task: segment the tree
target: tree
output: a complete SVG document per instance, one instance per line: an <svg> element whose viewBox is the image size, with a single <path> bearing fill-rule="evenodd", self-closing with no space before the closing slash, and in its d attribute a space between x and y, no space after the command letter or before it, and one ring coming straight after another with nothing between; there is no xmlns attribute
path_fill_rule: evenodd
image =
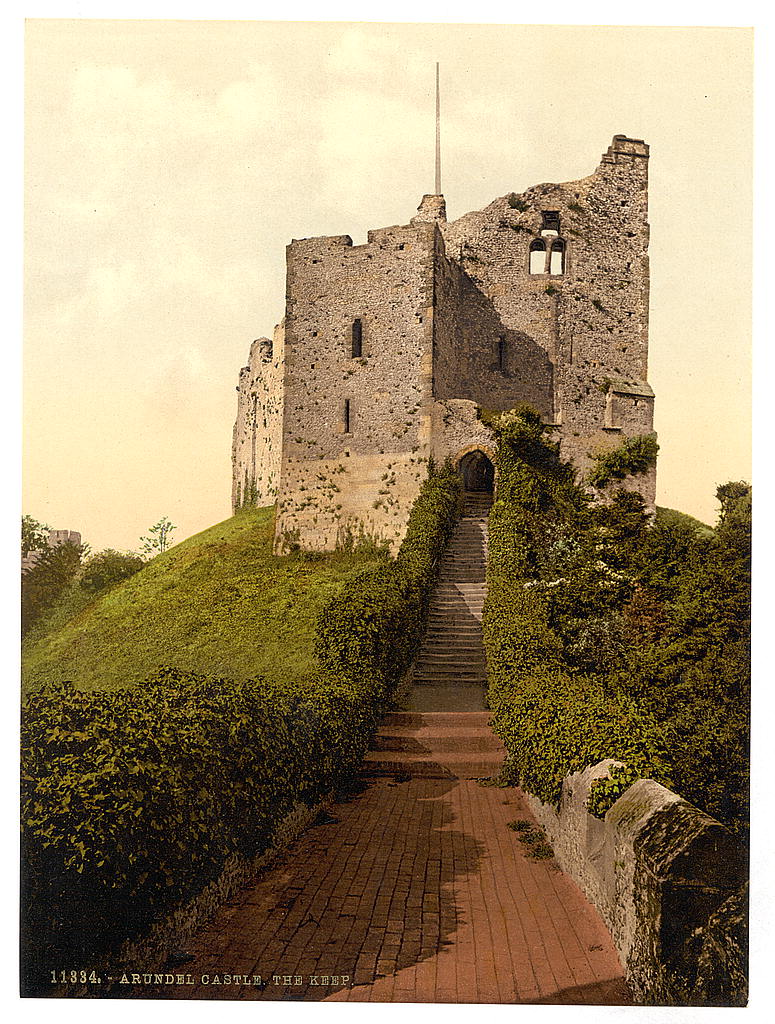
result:
<svg viewBox="0 0 775 1024"><path fill-rule="evenodd" d="M54 547L45 546L37 563L29 570L22 574L22 631L24 634L39 617L54 605L67 586L73 582L80 567L82 558L88 551L88 545L76 545L68 542Z"/></svg>
<svg viewBox="0 0 775 1024"><path fill-rule="evenodd" d="M23 515L21 522L21 553L22 557L26 557L31 550L43 550L49 545L47 540L50 527L46 524L42 524L29 515Z"/></svg>
<svg viewBox="0 0 775 1024"><path fill-rule="evenodd" d="M107 549L89 558L85 565L80 580L81 587L88 592L96 593L127 579L142 568L144 563L141 557L132 553L122 553L112 549Z"/></svg>
<svg viewBox="0 0 775 1024"><path fill-rule="evenodd" d="M177 527L165 516L155 524L149 528L149 535L141 538L141 549L142 553L150 558L156 555L164 552L170 547L172 540L172 533Z"/></svg>

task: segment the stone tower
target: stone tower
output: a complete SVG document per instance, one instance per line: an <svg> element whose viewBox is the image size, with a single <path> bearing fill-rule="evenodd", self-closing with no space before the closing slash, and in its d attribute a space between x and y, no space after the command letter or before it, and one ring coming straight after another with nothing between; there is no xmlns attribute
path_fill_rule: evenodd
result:
<svg viewBox="0 0 775 1024"><path fill-rule="evenodd" d="M648 145L617 134L594 173L576 182L540 185L496 199L484 209L447 223L444 196L425 196L410 224L370 231L365 245L355 246L347 235L293 241L287 248L286 315L273 340L254 341L248 366L241 370L233 449L233 505L277 502L276 547L333 548L349 535L369 534L398 545L430 459L451 459L476 487L492 487L493 437L476 410L504 410L528 401L555 430L563 455L584 471L599 450L619 444L623 436L649 434L653 429L653 393L647 382L648 328ZM655 472L624 483L637 488L653 508Z"/></svg>

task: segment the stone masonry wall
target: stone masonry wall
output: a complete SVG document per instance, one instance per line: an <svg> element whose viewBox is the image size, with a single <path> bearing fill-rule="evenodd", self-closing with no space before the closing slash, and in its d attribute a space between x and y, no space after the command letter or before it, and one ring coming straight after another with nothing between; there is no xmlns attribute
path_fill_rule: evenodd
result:
<svg viewBox="0 0 775 1024"><path fill-rule="evenodd" d="M744 921L737 906L746 875L746 861L742 846L721 824L651 779L640 779L625 791L601 820L593 816L585 809L594 780L607 776L610 766L619 763L608 759L564 779L560 803L556 808L527 793L528 804L550 839L559 865L578 883L601 914L611 934L638 1002L665 1005L744 1005L746 1000ZM718 970L712 988L703 979L702 949L707 945L704 933L722 932L726 922L728 958L739 966L720 978Z"/></svg>
<svg viewBox="0 0 775 1024"><path fill-rule="evenodd" d="M556 425L562 455L585 473L598 451L617 446L623 437L653 432L653 393L647 382L648 300L647 144L616 135L594 174L571 183L536 185L447 224L444 197L426 195L409 225L370 231L366 245L354 246L348 235L296 240L287 249L285 343L257 341L241 377L233 449L233 507L250 495L262 503L278 499L276 551L295 546L330 550L351 534L368 534L398 547L430 456L455 458L476 444L482 431L474 408L507 409L524 400L537 408L546 422ZM653 509L655 470L623 483L640 491ZM360 350L353 352L355 322L359 322Z"/></svg>
<svg viewBox="0 0 775 1024"><path fill-rule="evenodd" d="M427 471L431 429L431 344L433 325L433 263L435 224L426 223L370 231L366 245L353 246L348 235L295 241L288 248L285 387L281 478L276 535L278 551L297 543L305 547L331 549L349 533L366 533L397 547L405 531L409 511ZM361 323L361 354L353 357L353 324Z"/></svg>
<svg viewBox="0 0 775 1024"><path fill-rule="evenodd" d="M553 368L546 351L524 332L512 330L505 324L492 300L480 290L457 262L446 258L443 240L439 234L435 261L434 376L434 394L437 399L466 399L489 409L506 410L523 401L531 403L550 421L553 415Z"/></svg>
<svg viewBox="0 0 775 1024"><path fill-rule="evenodd" d="M590 465L590 453L618 443L619 437L653 431L653 393L646 382L648 337L648 256L647 187L648 147L640 141L616 136L594 174L573 183L537 185L520 194L501 197L483 209L441 226L449 256L458 260L481 294L491 302L506 329L518 333L525 346L541 347L553 365L554 421L561 425L560 438L563 457L572 458L583 472ZM546 251L540 271L531 273L531 246L544 244ZM654 505L653 474L637 482L649 504ZM551 247L563 244L562 265L552 264ZM507 336L507 365L513 338Z"/></svg>
<svg viewBox="0 0 775 1024"><path fill-rule="evenodd" d="M251 346L248 365L240 371L238 387L238 409L233 434L232 457L232 512L245 503L264 505L274 504L279 484L282 431L284 345L284 328L282 324L275 328L273 342L266 338L257 339Z"/></svg>

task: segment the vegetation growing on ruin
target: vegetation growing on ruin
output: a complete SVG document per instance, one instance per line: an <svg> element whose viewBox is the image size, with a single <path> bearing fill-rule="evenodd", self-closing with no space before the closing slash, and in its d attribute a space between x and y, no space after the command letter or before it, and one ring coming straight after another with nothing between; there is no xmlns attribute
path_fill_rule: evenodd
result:
<svg viewBox="0 0 775 1024"><path fill-rule="evenodd" d="M595 488L600 489L613 480L624 480L627 476L643 474L655 465L659 448L655 434L626 436L619 446L596 453L594 462L588 473L587 479Z"/></svg>
<svg viewBox="0 0 775 1024"><path fill-rule="evenodd" d="M751 493L747 483L731 483L717 489L722 512L716 531L672 510L659 510L652 525L640 494L619 489L604 503L592 504L548 440L539 419L523 412L495 418L499 490L490 518L490 549L484 631L488 662L489 696L497 730L508 747L511 778L545 800L557 801L563 776L609 756L626 764L630 781L637 775L653 776L742 835L747 828L750 676L750 561ZM623 789L621 775L595 792L593 807L601 815Z"/></svg>
<svg viewBox="0 0 775 1024"><path fill-rule="evenodd" d="M510 208L518 210L520 212L524 212L529 208L527 203L519 199L515 193L511 193L508 197L508 203Z"/></svg>
<svg viewBox="0 0 775 1024"><path fill-rule="evenodd" d="M262 674L275 678L299 678L316 668L313 651L316 620L321 609L349 576L380 561L378 554L353 551L326 556L307 557L302 553L280 557L272 555L274 509L247 509L159 555L129 579L84 604L84 598L69 596L74 615L64 621L54 608L50 617L24 641L22 668L25 688L69 679L82 688L109 688L138 684L163 664L198 673L223 675L239 680Z"/></svg>

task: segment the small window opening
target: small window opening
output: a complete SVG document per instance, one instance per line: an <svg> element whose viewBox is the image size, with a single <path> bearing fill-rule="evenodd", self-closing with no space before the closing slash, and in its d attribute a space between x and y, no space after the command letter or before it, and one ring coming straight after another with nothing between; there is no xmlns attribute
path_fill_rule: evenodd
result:
<svg viewBox="0 0 775 1024"><path fill-rule="evenodd" d="M530 244L529 263L529 274L544 274L546 271L546 247L544 241L537 239Z"/></svg>
<svg viewBox="0 0 775 1024"><path fill-rule="evenodd" d="M560 219L558 211L542 211L542 225L540 233L543 236L557 236L560 232Z"/></svg>
<svg viewBox="0 0 775 1024"><path fill-rule="evenodd" d="M344 433L351 433L350 425L350 400L345 398L343 409L343 421Z"/></svg>
<svg viewBox="0 0 775 1024"><path fill-rule="evenodd" d="M565 251L565 243L560 239L555 239L551 245L550 260L550 274L555 275L560 275L564 273Z"/></svg>
<svg viewBox="0 0 775 1024"><path fill-rule="evenodd" d="M505 337L501 336L498 341L498 367L502 372L505 368L506 344Z"/></svg>
<svg viewBox="0 0 775 1024"><path fill-rule="evenodd" d="M362 355L362 321L358 318L353 321L351 332L351 342L352 358L360 358Z"/></svg>

